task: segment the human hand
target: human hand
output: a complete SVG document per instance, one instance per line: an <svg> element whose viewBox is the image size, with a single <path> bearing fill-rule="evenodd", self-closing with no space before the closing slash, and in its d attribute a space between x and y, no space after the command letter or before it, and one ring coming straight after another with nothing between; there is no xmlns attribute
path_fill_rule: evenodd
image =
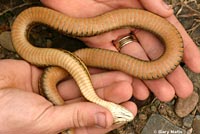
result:
<svg viewBox="0 0 200 134"><path fill-rule="evenodd" d="M13 134L13 133L26 134L55 134L69 128L77 128L73 130L75 130L76 134L88 134L92 133L99 134L103 134L115 128L111 127L113 120L111 113L106 109L102 107L92 103L87 102L81 97L80 92L78 88L73 80L69 80L62 82L58 85L58 89L61 95L65 101L66 105L60 106L54 106L48 101L43 97L38 94L38 81L43 71L31 65L24 61L14 60L0 60L0 109L1 107L0 114L0 133ZM101 98L120 104L128 109L133 112L134 116L136 113L136 106L132 102L128 102L131 96L132 92L131 82L131 78L125 74L116 71L110 72L98 72L93 69L92 81L97 93ZM122 93L120 92L124 89L126 92ZM117 98L114 96L118 96Z"/></svg>
<svg viewBox="0 0 200 134"><path fill-rule="evenodd" d="M58 1L54 0L41 0L45 5L58 11L73 17L93 17L106 12L120 8L140 8L148 10L157 14L165 18L177 27L183 38L184 44L184 56L183 60L189 68L195 72L200 72L200 62L196 62L200 57L200 53L197 47L173 14L173 10L169 7L161 0L132 0L120 1L98 0L62 0ZM147 60L155 59L161 55L163 51L162 45L154 35L145 31L137 29L120 29L103 34L98 36L87 38L81 38L88 46L93 47L105 48L117 51L112 42L118 38L122 36L127 35L132 32L137 38L140 42L133 42L127 45L121 49L121 53L126 53L135 57ZM149 89L154 93L156 97L162 101L168 101L172 99L175 94L182 98L186 98L192 93L193 89L193 85L180 66L178 66L176 70L166 77L158 80L141 80L134 78L132 82L133 92L133 96L138 99L142 100L146 99L149 95ZM81 7L81 12L79 11Z"/></svg>

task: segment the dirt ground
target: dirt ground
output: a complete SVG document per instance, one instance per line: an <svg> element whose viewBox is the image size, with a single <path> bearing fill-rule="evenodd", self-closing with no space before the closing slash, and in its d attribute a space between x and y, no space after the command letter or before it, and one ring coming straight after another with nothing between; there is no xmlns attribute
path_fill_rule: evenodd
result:
<svg viewBox="0 0 200 134"><path fill-rule="evenodd" d="M152 94L146 101L140 101L132 99L138 104L139 110L137 115L133 122L129 123L119 130L113 131L113 133L118 134L118 133L123 134L139 134L141 133L149 118L153 114L157 114L161 115L170 121L175 126L185 129L187 132L187 134L194 132L193 126L188 128L184 125L185 121L184 119L176 115L175 110L175 105L177 100L176 96L171 102L165 103L161 102L155 98ZM172 6L174 10L174 13L198 47L200 48L200 0L165 0L168 4ZM73 40L70 38L64 36L55 31L43 26L39 26L33 30L30 37L31 42L34 42L37 46L48 47L53 47L57 44L62 44L62 42L68 42L68 45L66 49L73 51L78 48L85 47L83 42L77 40ZM28 7L38 5L42 5L36 0L15 0L17 1L0 0L0 34L11 30L11 26L13 21L17 14ZM181 63L181 65L193 83L194 87L194 91L200 96L200 74L196 74L190 71L184 63ZM0 59L19 59L19 56L14 52L9 50L13 50L11 48L0 44ZM189 114L195 116L200 114L200 104L198 103L195 107L195 109ZM74 42L78 45L76 48L72 45ZM199 60L195 62L200 62L200 58ZM200 134L200 133L195 132L196 134Z"/></svg>

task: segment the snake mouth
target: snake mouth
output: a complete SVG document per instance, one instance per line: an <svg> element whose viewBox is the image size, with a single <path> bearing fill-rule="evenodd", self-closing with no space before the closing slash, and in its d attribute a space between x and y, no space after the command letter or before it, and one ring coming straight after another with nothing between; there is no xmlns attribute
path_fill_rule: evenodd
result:
<svg viewBox="0 0 200 134"><path fill-rule="evenodd" d="M123 107L119 105L117 105L113 103L112 104L114 105L112 110L111 108L110 110L113 116L114 121L113 124L116 125L122 125L132 121L134 118L134 116L130 111Z"/></svg>
<svg viewBox="0 0 200 134"><path fill-rule="evenodd" d="M115 119L113 124L119 125L120 123L120 125L123 124L130 122L134 119L134 117L132 113L126 110L126 113L122 112L121 112L119 116L115 117Z"/></svg>

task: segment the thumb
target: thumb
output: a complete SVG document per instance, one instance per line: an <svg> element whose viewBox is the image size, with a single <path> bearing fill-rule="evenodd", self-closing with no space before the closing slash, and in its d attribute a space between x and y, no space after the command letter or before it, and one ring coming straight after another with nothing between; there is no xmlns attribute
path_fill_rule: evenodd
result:
<svg viewBox="0 0 200 134"><path fill-rule="evenodd" d="M98 126L103 128L107 128L112 125L113 121L113 119L111 113L106 109L98 105L92 103L86 102L82 102L78 103L75 103L67 105L61 106L54 106L50 108L45 112L42 121L43 119L45 126L42 128L46 128L53 133L58 132L71 128L83 127L90 126Z"/></svg>
<svg viewBox="0 0 200 134"><path fill-rule="evenodd" d="M139 0L142 5L143 5L145 9L154 13L163 17L168 17L172 15L173 13L173 12L172 8L168 5L162 0Z"/></svg>

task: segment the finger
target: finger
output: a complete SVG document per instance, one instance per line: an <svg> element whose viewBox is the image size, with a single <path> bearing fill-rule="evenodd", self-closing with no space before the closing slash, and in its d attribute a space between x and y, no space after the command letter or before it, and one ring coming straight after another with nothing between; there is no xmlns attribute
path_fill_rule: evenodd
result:
<svg viewBox="0 0 200 134"><path fill-rule="evenodd" d="M167 102L171 100L172 100L175 95L175 90L174 88L166 79L162 78L163 79L153 80L145 80L145 83L150 89L158 99L162 101Z"/></svg>
<svg viewBox="0 0 200 134"><path fill-rule="evenodd" d="M131 84L124 81L120 82L117 82L106 87L100 88L96 90L97 95L104 100L111 101L115 103L119 103L118 104L129 100L132 96L132 90L133 92ZM66 100L65 103L67 104L83 101L85 101L84 97L80 96L81 97L78 96L74 97L75 98L68 100L70 99L64 99Z"/></svg>
<svg viewBox="0 0 200 134"><path fill-rule="evenodd" d="M108 132L117 128L119 127L116 126L111 126L111 127L104 129L103 128L91 127L79 128L75 130L75 133L78 134L103 134L108 133ZM137 111L137 107L134 103L130 102L125 102L127 103L124 103L121 105L125 107L133 113L133 115L136 115Z"/></svg>
<svg viewBox="0 0 200 134"><path fill-rule="evenodd" d="M160 41L156 36L149 32L142 30L136 29L138 30L134 30L133 32L135 36L137 36L138 39L142 48L144 49L144 51L148 58L151 58L156 59L160 57L164 51L164 47L161 43Z"/></svg>
<svg viewBox="0 0 200 134"><path fill-rule="evenodd" d="M106 72L107 70L102 69L98 68L95 68L91 67L93 68L89 67L88 68L90 75L102 73Z"/></svg>
<svg viewBox="0 0 200 134"><path fill-rule="evenodd" d="M120 82L117 82L106 87L97 89L96 92L99 97L105 100L111 101L115 103L121 103L126 101L130 99L132 95L132 91L133 91L131 84L124 81ZM66 99L68 104L70 101L70 103L79 101L83 101L83 97L81 96L77 96L77 93L73 98L70 95L70 99L68 98L63 97L65 101Z"/></svg>
<svg viewBox="0 0 200 134"><path fill-rule="evenodd" d="M118 82L108 86L104 88L101 88L97 90L97 93L102 99L110 101L117 103L121 103L127 101L131 98L133 93L132 92L133 90L131 84L124 81L120 82Z"/></svg>
<svg viewBox="0 0 200 134"><path fill-rule="evenodd" d="M159 83L157 83L163 88L158 91L155 87L158 84L153 85L149 81L148 84L149 88L154 89L153 93L157 94L157 97L161 97L159 99L163 100L168 101L173 98L174 92L173 90L175 90L176 94L180 97L184 98L190 95L192 91L193 88L191 82L184 72L182 68L178 67L176 70L166 77L168 81L167 83L164 79L160 80L160 82L163 81L161 86ZM140 32L135 32L141 44L149 58L154 60L155 59L156 59L163 53L164 49L164 48L160 41L152 34L148 32L144 31L138 31ZM165 94L164 96L165 89L168 94ZM157 88L159 88L158 86Z"/></svg>
<svg viewBox="0 0 200 134"><path fill-rule="evenodd" d="M130 95L128 94L132 94L132 87L130 86L132 82L132 78L129 76L121 72L115 71L111 72L107 72L99 74L92 75L91 77L94 88L100 90L97 90L97 94L99 94L99 96L105 99L112 101L116 101L116 97L113 95L112 94L119 96L117 100L118 101L126 101L125 98L130 98ZM76 84L74 80L69 80L61 83L58 86L59 91L61 95L65 100L72 99L76 98L81 96L80 90ZM122 94L122 91L124 90L127 92L123 92L125 94ZM119 97L121 96L122 98Z"/></svg>
<svg viewBox="0 0 200 134"><path fill-rule="evenodd" d="M62 131L70 128L74 128L90 126L97 126L103 128L107 128L112 125L113 121L113 119L111 113L106 109L102 107L95 104L86 102L81 102L83 103L74 103L69 105L50 107L40 116L40 126L43 126L43 128L46 128L46 133L58 133ZM52 120L53 118L53 122Z"/></svg>
<svg viewBox="0 0 200 134"><path fill-rule="evenodd" d="M183 59L187 66L193 71L197 73L199 73L200 71L200 62L196 62L199 61L200 57L200 52L198 48L190 37L187 33L184 28L177 19L174 15L167 18L172 24L174 24L182 36L182 37L184 44L184 55Z"/></svg>
<svg viewBox="0 0 200 134"><path fill-rule="evenodd" d="M128 44L121 49L121 53L125 53L135 57L139 59L143 59L148 60L148 58L145 53L143 49L138 42L133 42L129 44ZM145 99L149 96L149 92L148 88L141 80L134 78L133 81L132 85L133 87L133 96L138 99L140 100L144 100Z"/></svg>
<svg viewBox="0 0 200 134"><path fill-rule="evenodd" d="M177 96L182 98L186 98L192 94L193 90L193 85L191 81L187 76L184 71L179 65L177 68L178 69L175 69L173 73L169 74L167 77L168 81L172 84L175 90Z"/></svg>
<svg viewBox="0 0 200 134"><path fill-rule="evenodd" d="M157 59L163 53L164 49L164 48L161 43L158 39L157 37L156 37L152 34L148 32L141 30L137 30L139 31L134 32L138 39L148 58L149 57L151 59ZM146 80L144 81L145 83L159 100L166 102L171 100L174 96L175 94L175 90L173 86L165 79L163 78L164 79L154 80ZM174 77L176 77L175 75Z"/></svg>
<svg viewBox="0 0 200 134"><path fill-rule="evenodd" d="M139 0L141 4L142 5L143 5L145 9L159 15L163 17L167 17L172 15L173 13L173 12L172 8L168 5L162 0Z"/></svg>
<svg viewBox="0 0 200 134"><path fill-rule="evenodd" d="M157 97L162 101L167 101L171 100L174 96L175 92L173 87L164 79L160 79L158 80L144 80L145 85L153 92L156 97ZM141 47L138 42L134 42L127 45L121 49L121 52L128 54L140 59L147 60L148 60L148 56L142 47L141 48L142 44L141 42ZM137 32L136 35L140 43L143 39L144 40L145 37L140 37L141 32ZM143 45L144 47L152 43L154 44L154 42L149 42L148 40L148 44ZM143 86L143 90L146 90L147 88L145 89ZM136 92L135 94L137 95L137 91L134 92ZM147 90L146 93L148 93ZM140 87L142 87L141 85Z"/></svg>
<svg viewBox="0 0 200 134"><path fill-rule="evenodd" d="M148 60L148 58L145 52L142 47L141 47L139 42L141 41L138 42L134 41L130 43L121 48L120 52L123 53L128 54L135 57L136 58L143 60Z"/></svg>
<svg viewBox="0 0 200 134"><path fill-rule="evenodd" d="M121 105L133 113L133 115L136 115L137 113L137 108L136 104L130 101L128 101L121 104Z"/></svg>
<svg viewBox="0 0 200 134"><path fill-rule="evenodd" d="M133 89L133 95L136 99L141 100L145 100L149 97L150 93L148 88L147 87L143 82L144 81L142 81L138 79L134 78L133 81L132 85Z"/></svg>

